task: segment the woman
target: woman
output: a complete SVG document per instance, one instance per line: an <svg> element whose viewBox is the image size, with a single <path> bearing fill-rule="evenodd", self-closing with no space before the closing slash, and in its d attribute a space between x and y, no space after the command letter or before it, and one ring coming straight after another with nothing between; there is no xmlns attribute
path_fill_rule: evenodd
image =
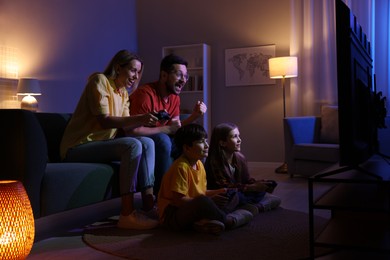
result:
<svg viewBox="0 0 390 260"><path fill-rule="evenodd" d="M276 182L269 180L255 180L250 176L246 160L244 156L241 152L241 141L239 129L235 124L229 123L223 123L216 126L213 130L210 143L209 154L206 160L205 165L207 176L207 181L208 189L231 188L237 188L240 199L240 205L251 204L256 205L259 212L267 211L279 206L281 202L280 198L270 194L276 186Z"/></svg>
<svg viewBox="0 0 390 260"><path fill-rule="evenodd" d="M121 210L118 224L119 228L142 229L149 229L158 226L158 220L151 219L134 208L134 192L141 190L144 211L149 211L153 209L154 203L153 189L154 179L154 142L148 137L118 137L118 129L138 127L144 125L155 125L158 119L151 113L134 116L130 116L128 93L134 90L138 85L143 69L143 63L138 56L126 50L120 50L112 59L103 73L95 73L90 76L76 108L66 129L61 144L61 156L66 161L91 162L101 162L120 161L119 182L121 197Z"/></svg>

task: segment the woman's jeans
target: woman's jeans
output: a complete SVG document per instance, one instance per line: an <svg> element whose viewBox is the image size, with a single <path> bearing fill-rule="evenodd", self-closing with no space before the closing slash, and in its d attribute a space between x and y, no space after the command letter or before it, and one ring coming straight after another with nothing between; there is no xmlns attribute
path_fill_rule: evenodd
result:
<svg viewBox="0 0 390 260"><path fill-rule="evenodd" d="M67 152L65 160L69 162L108 163L115 161L120 161L119 180L120 194L124 195L138 191L142 191L154 185L155 155L155 148L153 140L147 137L121 137L121 138L99 141L93 141L70 148Z"/></svg>

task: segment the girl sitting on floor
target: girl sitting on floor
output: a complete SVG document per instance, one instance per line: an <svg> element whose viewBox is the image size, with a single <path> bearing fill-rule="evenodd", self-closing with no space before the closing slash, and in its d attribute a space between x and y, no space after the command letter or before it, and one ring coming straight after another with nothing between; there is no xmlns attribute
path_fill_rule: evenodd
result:
<svg viewBox="0 0 390 260"><path fill-rule="evenodd" d="M241 148L241 141L239 129L235 124L229 123L223 123L216 126L212 132L209 150L209 155L206 160L205 165L207 176L207 183L208 189L233 188L237 188L240 200L239 207L245 207L245 205L255 205L260 213L271 210L278 207L281 202L280 198L271 194L276 186L276 182L271 180L256 180L250 176L247 163L244 155L240 152Z"/></svg>

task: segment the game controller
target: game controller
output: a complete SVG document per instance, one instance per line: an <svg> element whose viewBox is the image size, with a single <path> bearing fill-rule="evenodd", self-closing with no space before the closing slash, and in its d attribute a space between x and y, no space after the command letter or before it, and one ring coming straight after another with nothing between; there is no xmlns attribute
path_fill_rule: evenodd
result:
<svg viewBox="0 0 390 260"><path fill-rule="evenodd" d="M169 113L164 110L162 110L158 111L158 112L154 114L159 120L170 120L170 116Z"/></svg>
<svg viewBox="0 0 390 260"><path fill-rule="evenodd" d="M268 186L267 192L272 193L276 186L277 186L277 182L273 180L265 180L263 183Z"/></svg>

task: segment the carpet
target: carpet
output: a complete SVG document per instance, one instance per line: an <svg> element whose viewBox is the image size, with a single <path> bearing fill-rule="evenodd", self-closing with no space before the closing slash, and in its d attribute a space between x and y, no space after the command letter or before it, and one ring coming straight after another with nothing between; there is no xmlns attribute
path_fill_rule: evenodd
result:
<svg viewBox="0 0 390 260"><path fill-rule="evenodd" d="M100 223L86 228L83 235L83 241L92 248L113 255L129 259L181 259L185 260L206 259L216 260L221 259L270 259L274 260L283 259L309 259L309 221L308 214L301 212L279 208L278 209L255 216L251 223L237 229L225 231L219 236L210 235L191 231L182 233L170 231L163 228L142 231L117 229L115 220ZM321 217L315 217L315 224L316 230L326 223L326 219Z"/></svg>

